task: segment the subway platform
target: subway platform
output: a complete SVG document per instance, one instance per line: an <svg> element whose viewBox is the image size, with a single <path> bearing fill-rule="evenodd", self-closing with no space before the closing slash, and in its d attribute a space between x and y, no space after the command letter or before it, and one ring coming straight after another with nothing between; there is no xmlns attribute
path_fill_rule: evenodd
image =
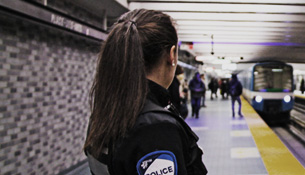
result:
<svg viewBox="0 0 305 175"><path fill-rule="evenodd" d="M231 99L222 99L219 95L217 99L211 100L208 97L206 100L206 107L200 109L200 115L198 119L191 117L190 111L186 121L200 138L198 143L204 152L203 160L209 172L209 175L305 175L305 169L278 137L262 119L258 115L248 103L246 100L242 99L242 108L243 118L236 115L233 119L231 109ZM90 175L88 164L84 164L73 171L69 172L68 175ZM189 105L189 112L192 107ZM238 105L235 105L237 111Z"/></svg>

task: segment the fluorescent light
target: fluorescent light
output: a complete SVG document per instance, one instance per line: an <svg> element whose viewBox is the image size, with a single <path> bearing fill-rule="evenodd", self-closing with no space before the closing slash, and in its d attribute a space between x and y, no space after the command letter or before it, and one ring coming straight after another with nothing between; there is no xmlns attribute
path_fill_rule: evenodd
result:
<svg viewBox="0 0 305 175"><path fill-rule="evenodd" d="M259 32L286 32L288 29L284 27L279 28L277 27L257 27L259 26L253 27L243 27L243 28L236 26L237 27L233 26L192 26L180 25L182 26L178 26L177 29L178 31L193 30L213 31L227 31L227 32L231 31L236 32L234 31L254 32L252 31ZM290 28L289 31L292 32L304 32L304 29L300 28ZM209 37L210 39L210 35L205 37Z"/></svg>
<svg viewBox="0 0 305 175"><path fill-rule="evenodd" d="M224 78L231 78L231 74L230 73L226 73L224 76Z"/></svg>
<svg viewBox="0 0 305 175"><path fill-rule="evenodd" d="M189 34L187 35L194 34L201 34L202 36L205 35L214 35L215 40L218 34L224 35L228 35L245 36L261 35L276 36L283 36L283 33L279 32L257 31L242 31L244 30L238 31L222 31L204 30L179 30L177 31L178 35L185 34Z"/></svg>
<svg viewBox="0 0 305 175"><path fill-rule="evenodd" d="M282 1L274 0L230 0L229 3L254 3L275 4L273 3L280 4L285 4L283 5L292 4L304 4L304 0L280 0ZM166 1L173 2L214 2L218 3L221 2L228 3L228 0L168 0ZM163 2L163 0L153 0L159 2ZM143 2L149 2L149 0L143 0ZM134 0L130 0L131 2Z"/></svg>
<svg viewBox="0 0 305 175"><path fill-rule="evenodd" d="M234 38L230 39L222 38L217 38L219 39L214 39L215 44L216 43L223 42L221 43L228 42L226 43L239 42L246 42L255 43L272 42L284 42L284 40L283 39L279 39L257 38ZM188 42L212 42L209 40L204 38L200 38L200 36L196 37L191 36L193 37L182 36L184 37L179 36L179 41Z"/></svg>
<svg viewBox="0 0 305 175"><path fill-rule="evenodd" d="M239 61L241 57L240 56L238 57L232 57L228 56L230 57L226 57L224 58L232 61Z"/></svg>
<svg viewBox="0 0 305 175"><path fill-rule="evenodd" d="M272 69L272 72L282 72L284 70L282 69Z"/></svg>
<svg viewBox="0 0 305 175"><path fill-rule="evenodd" d="M237 65L233 63L229 64L222 64L222 69L225 70L232 70L233 71L237 69Z"/></svg>
<svg viewBox="0 0 305 175"><path fill-rule="evenodd" d="M222 26L241 27L258 27L256 26L265 27L297 27L301 28L304 27L304 24L298 23L286 23L268 22L269 23L257 21L251 22L247 22L229 21L204 21L186 20L180 20L178 21L177 22L178 26L185 26L183 25L190 26Z"/></svg>
<svg viewBox="0 0 305 175"><path fill-rule="evenodd" d="M278 21L282 22L289 21L305 21L305 18L301 15L297 15L289 14L291 15L279 14L241 14L243 15L236 13L224 13L226 14L220 13L211 13L205 14L201 13L177 12L164 12L166 13L176 20L188 20L186 19L195 20L214 20L243 21Z"/></svg>
<svg viewBox="0 0 305 175"><path fill-rule="evenodd" d="M214 68L210 67L208 67L204 70L206 70L206 72L211 73L209 72L213 72Z"/></svg>
<svg viewBox="0 0 305 175"><path fill-rule="evenodd" d="M210 63L215 64L228 64L232 62L229 60L215 59L217 60L214 60Z"/></svg>
<svg viewBox="0 0 305 175"><path fill-rule="evenodd" d="M208 61L212 61L218 58L214 57L215 56L197 56L194 58L198 61L205 61L203 62Z"/></svg>
<svg viewBox="0 0 305 175"><path fill-rule="evenodd" d="M293 6L273 5L267 4L269 5L255 4L220 4L214 3L216 4L210 3L182 3L176 2L162 3L162 5L153 2L145 1L145 3L141 2L131 2L128 7L132 10L137 8L141 8L157 10L164 11L181 11L208 12L241 12L250 13L248 12L257 13L264 13L262 12L269 13L302 13L305 11L305 7L303 6Z"/></svg>

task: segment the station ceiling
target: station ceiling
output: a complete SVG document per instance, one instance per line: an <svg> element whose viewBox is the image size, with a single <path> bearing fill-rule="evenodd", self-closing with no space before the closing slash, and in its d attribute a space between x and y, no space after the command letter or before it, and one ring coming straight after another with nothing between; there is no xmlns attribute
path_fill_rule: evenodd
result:
<svg viewBox="0 0 305 175"><path fill-rule="evenodd" d="M124 0L98 0L90 1L74 0L72 1L97 14L99 13L101 9L106 10L106 12L109 24L113 23L121 14L133 9L140 8L159 10L170 15L176 21L179 38L182 46L200 60L205 61L213 59L221 59L233 62L255 62L265 60L277 60L292 63L305 63L305 0L205 0L129 0L124 7L119 5L118 1Z"/></svg>
<svg viewBox="0 0 305 175"><path fill-rule="evenodd" d="M176 1L170 0L129 0L129 9L143 8L163 11L171 16L177 23L177 29L180 41L190 46L189 49L200 59L220 58L234 62L254 62L268 59L294 63L305 63L305 0L208 0L180 0ZM212 56L211 52L215 53Z"/></svg>

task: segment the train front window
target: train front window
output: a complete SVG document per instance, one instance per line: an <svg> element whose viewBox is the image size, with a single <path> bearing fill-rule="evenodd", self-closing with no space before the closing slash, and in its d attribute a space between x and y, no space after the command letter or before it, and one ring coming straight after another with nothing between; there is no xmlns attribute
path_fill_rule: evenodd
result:
<svg viewBox="0 0 305 175"><path fill-rule="evenodd" d="M292 92L292 69L290 66L272 65L259 65L261 66L256 66L254 69L254 91L267 92Z"/></svg>

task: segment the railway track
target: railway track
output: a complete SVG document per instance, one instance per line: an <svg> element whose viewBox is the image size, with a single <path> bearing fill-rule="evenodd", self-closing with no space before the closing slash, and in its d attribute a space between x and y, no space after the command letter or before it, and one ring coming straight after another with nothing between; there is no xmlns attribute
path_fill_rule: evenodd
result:
<svg viewBox="0 0 305 175"><path fill-rule="evenodd" d="M305 168L305 99L303 98L296 97L295 100L294 108L293 109L290 113L290 121L291 122L286 125L278 126L270 126L273 130L287 147L299 161Z"/></svg>
<svg viewBox="0 0 305 175"><path fill-rule="evenodd" d="M271 127L272 129L277 135L285 145L304 167L305 167L305 143L297 137L295 135L290 129L287 124L287 126L275 126Z"/></svg>
<svg viewBox="0 0 305 175"><path fill-rule="evenodd" d="M291 117L290 121L289 128L291 132L305 143L305 99L297 97L296 96L294 107L290 114Z"/></svg>

